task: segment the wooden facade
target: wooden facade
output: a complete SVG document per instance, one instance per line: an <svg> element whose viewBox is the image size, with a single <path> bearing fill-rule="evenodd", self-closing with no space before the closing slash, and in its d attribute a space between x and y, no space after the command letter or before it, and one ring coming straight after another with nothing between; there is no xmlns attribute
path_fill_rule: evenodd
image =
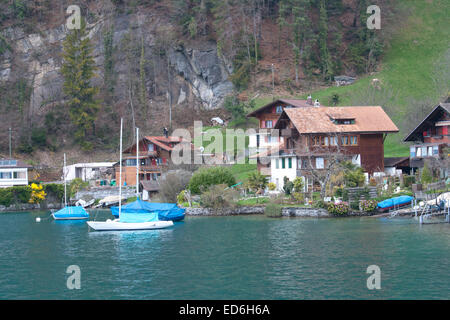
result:
<svg viewBox="0 0 450 320"><path fill-rule="evenodd" d="M404 140L406 142L411 142L415 143L410 146L410 164L412 168L418 168L423 167L426 159L437 159L447 155L444 152L449 145L450 147L450 103L441 103L432 110L421 122Z"/></svg>
<svg viewBox="0 0 450 320"><path fill-rule="evenodd" d="M167 170L170 163L171 153L174 146L180 142L178 138L170 137L161 137L147 136L140 140L139 145L139 181L144 182L154 182L158 181L163 173ZM136 184L136 143L124 151L122 163L122 184L133 186L137 185ZM115 173L117 184L119 181L120 174L119 171L118 162L115 166Z"/></svg>
<svg viewBox="0 0 450 320"><path fill-rule="evenodd" d="M291 119L287 113L283 112L279 119L275 129L279 129L281 136L285 138L285 142L281 149L281 154L290 152L294 152L298 158L299 170L306 159L311 163L311 158L320 158L319 167L314 167L317 169L326 168L327 159L334 155L339 154L356 164L360 165L365 171L371 175L375 172L384 172L384 143L385 133L398 131L394 124L387 132L371 131L364 128L364 124L355 115L355 119L349 119L345 124L341 124L333 119L318 117L316 121L321 123L317 124L310 122L307 126L309 130L300 133L295 124L295 120ZM317 111L322 113L329 114L328 110L322 110L335 108L318 108ZM334 121L334 126L329 126L322 122ZM314 115L315 111L312 107L308 116ZM334 131L326 131L322 128L334 128ZM300 119L302 115L300 111L295 111Z"/></svg>

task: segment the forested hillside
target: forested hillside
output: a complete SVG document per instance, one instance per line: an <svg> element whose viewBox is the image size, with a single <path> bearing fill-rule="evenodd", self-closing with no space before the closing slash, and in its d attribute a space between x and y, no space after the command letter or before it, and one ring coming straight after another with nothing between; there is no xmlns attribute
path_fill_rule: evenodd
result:
<svg viewBox="0 0 450 320"><path fill-rule="evenodd" d="M72 2L64 0L5 0L0 3L0 111L2 115L0 130L0 155L8 152L8 128L12 128L14 153L43 162L50 162L51 154L69 150L74 158L105 159L116 150L119 118L126 120L126 144L134 139L134 127L138 125L145 134L160 134L163 127L191 127L195 118L207 121L213 116L232 118L233 105L255 106L275 96L304 96L312 92L325 104L364 103L388 105L388 112L393 116L392 105L400 103L406 112L409 101L404 92L415 92L406 80L400 80L402 91L387 84L392 79L411 79L407 72L421 69L426 83L436 60L446 61L443 48L449 44L445 35L440 43L428 41L443 34L448 27L444 22L448 6L447 1L289 0L146 0L124 1L119 0L79 1L86 32L73 35L65 27L67 16L66 9ZM366 27L367 7L372 4L380 5L382 15L382 30L370 30ZM86 66L80 79L71 78L71 70L79 61L70 67L70 61L82 52ZM336 75L346 75L363 79L350 86L316 91L333 86ZM373 90L371 82L374 77L381 78L382 87ZM406 38L411 42L403 49L398 49ZM421 52L415 60L412 46ZM439 94L433 93L431 100L436 100ZM418 61L420 57L426 60L425 65ZM225 100L229 108L223 108ZM410 60L405 63L403 56Z"/></svg>

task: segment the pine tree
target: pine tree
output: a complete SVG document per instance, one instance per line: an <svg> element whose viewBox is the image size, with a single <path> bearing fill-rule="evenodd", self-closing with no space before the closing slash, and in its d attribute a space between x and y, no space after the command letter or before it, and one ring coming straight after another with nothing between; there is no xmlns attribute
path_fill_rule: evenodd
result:
<svg viewBox="0 0 450 320"><path fill-rule="evenodd" d="M63 64L61 69L64 79L63 91L67 97L67 104L71 121L76 126L75 135L75 140L86 150L92 149L92 143L86 141L89 131L93 132L95 129L94 125L100 106L99 102L94 98L99 89L91 85L91 80L95 75L96 67L92 52L93 51L90 40L87 34L85 21L82 21L80 29L74 29L70 31L63 43Z"/></svg>
<svg viewBox="0 0 450 320"><path fill-rule="evenodd" d="M327 42L328 40L328 16L326 4L326 0L320 0L319 17L319 44L321 63L322 74L326 80L330 80L333 75L333 69L330 55Z"/></svg>

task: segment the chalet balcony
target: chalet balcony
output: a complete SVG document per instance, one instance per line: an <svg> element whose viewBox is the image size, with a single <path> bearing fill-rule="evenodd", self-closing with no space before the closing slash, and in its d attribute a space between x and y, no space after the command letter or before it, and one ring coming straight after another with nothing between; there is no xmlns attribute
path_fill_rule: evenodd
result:
<svg viewBox="0 0 450 320"><path fill-rule="evenodd" d="M140 155L154 156L156 157L158 154L159 153L155 150L156 151L146 151L142 152L142 154Z"/></svg>
<svg viewBox="0 0 450 320"><path fill-rule="evenodd" d="M446 145L444 144L420 144L418 145L414 145L410 146L410 158L412 159L433 158L438 158L442 152L442 148Z"/></svg>
<svg viewBox="0 0 450 320"><path fill-rule="evenodd" d="M167 167L167 164L162 164L158 165L141 165L139 166L139 170L142 172L148 172L146 171L157 172L162 170L162 169Z"/></svg>

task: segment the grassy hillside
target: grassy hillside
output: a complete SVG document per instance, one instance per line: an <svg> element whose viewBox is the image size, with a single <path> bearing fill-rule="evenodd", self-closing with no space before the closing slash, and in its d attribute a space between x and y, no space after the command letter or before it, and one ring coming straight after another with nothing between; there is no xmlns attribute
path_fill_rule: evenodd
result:
<svg viewBox="0 0 450 320"><path fill-rule="evenodd" d="M450 2L446 0L397 0L399 16L391 20L396 24L395 32L385 53L382 65L379 72L358 79L353 85L342 87L332 87L312 93L313 98L317 98L325 105L331 105L331 97L336 94L339 98L338 105L365 105L371 104L382 105L400 130L399 134L391 135L386 139L385 148L385 156L408 156L408 145L401 142L404 137L422 118L449 90L449 57L450 53L449 44L450 25L448 21L448 14L450 10ZM257 105L261 106L270 101L271 97L257 99ZM371 79L379 79L379 85L373 87ZM378 32L383 32L383 12L382 15L382 29ZM297 98L305 98L304 95Z"/></svg>

